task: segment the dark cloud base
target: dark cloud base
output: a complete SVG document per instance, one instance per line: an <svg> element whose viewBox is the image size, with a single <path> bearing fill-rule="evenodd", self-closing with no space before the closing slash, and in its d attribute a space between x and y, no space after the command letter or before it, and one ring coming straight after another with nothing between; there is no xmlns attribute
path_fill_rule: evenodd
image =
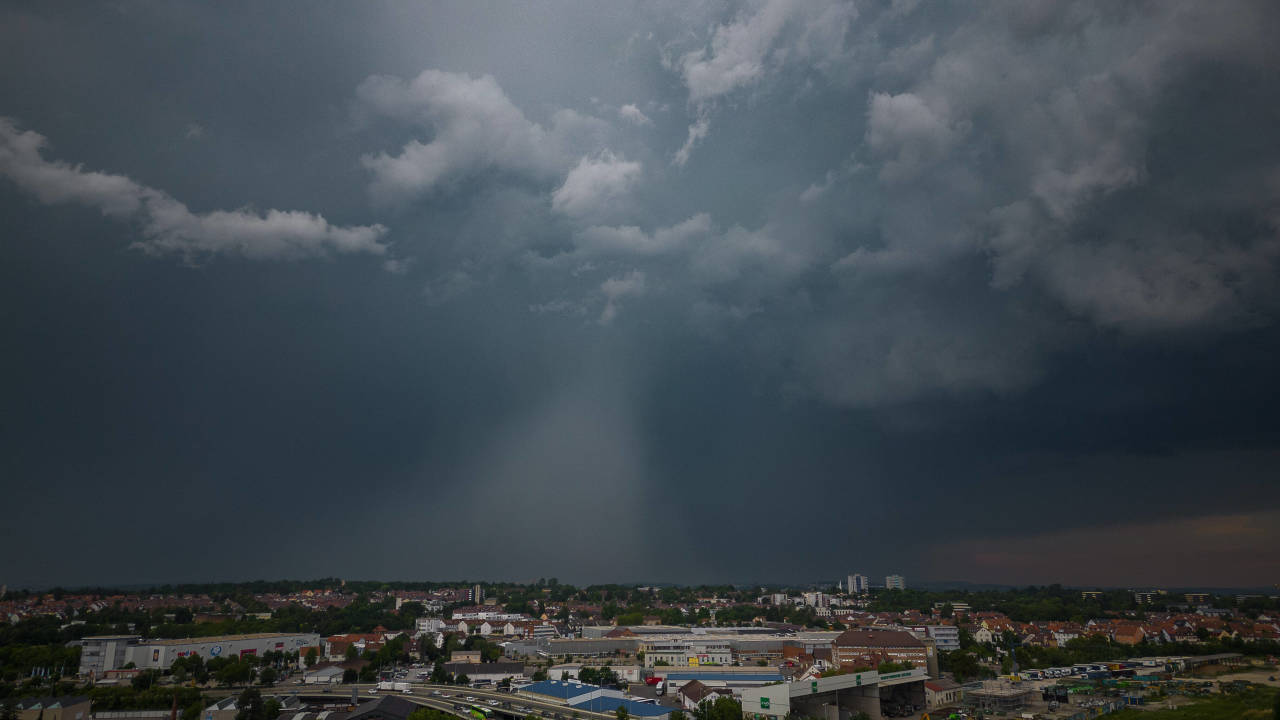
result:
<svg viewBox="0 0 1280 720"><path fill-rule="evenodd" d="M856 571L972 581L1258 585L1274 560L1265 526L1280 505L1277 259L1280 255L1280 86L1274 74L1280 14L1270 3L1142 6L786 3L759 1L719 10L681 4L586 9L568 3L522 19L476 7L317 9L303 28L281 6L211 13L194 5L45 6L0 10L0 115L13 118L0 144L1 483L13 517L0 527L0 568L11 586L316 576L677 581L804 580ZM1130 552L1101 572L1090 554L1052 549L1149 538L1168 544L1167 564ZM259 233L257 243L228 242L224 222ZM38 154L18 151L26 130L48 138Z"/></svg>

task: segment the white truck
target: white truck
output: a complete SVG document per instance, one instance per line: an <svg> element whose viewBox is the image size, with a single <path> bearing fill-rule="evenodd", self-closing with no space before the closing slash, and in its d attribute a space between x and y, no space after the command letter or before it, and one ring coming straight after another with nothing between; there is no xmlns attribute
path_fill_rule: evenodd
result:
<svg viewBox="0 0 1280 720"><path fill-rule="evenodd" d="M392 691L404 693L411 693L410 683L406 682L398 682L382 681L377 684L376 691Z"/></svg>

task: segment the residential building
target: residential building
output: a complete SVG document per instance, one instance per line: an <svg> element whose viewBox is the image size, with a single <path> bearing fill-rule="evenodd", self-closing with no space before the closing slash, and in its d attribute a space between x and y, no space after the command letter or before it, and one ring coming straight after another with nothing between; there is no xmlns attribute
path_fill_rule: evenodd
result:
<svg viewBox="0 0 1280 720"><path fill-rule="evenodd" d="M806 592L803 595L805 605L815 608L827 608L830 604L830 597L824 593L820 592Z"/></svg>
<svg viewBox="0 0 1280 720"><path fill-rule="evenodd" d="M416 619L415 624L416 634L432 633L442 631L446 628L446 624L444 620L438 617L421 617Z"/></svg>
<svg viewBox="0 0 1280 720"><path fill-rule="evenodd" d="M847 579L847 592L851 595L857 595L864 594L868 591L870 584L868 576L858 574L850 574Z"/></svg>
<svg viewBox="0 0 1280 720"><path fill-rule="evenodd" d="M706 701L713 702L717 697L722 696L732 697L733 691L727 687L711 687L696 679L683 684L675 693L686 711L696 710L701 702Z"/></svg>
<svg viewBox="0 0 1280 720"><path fill-rule="evenodd" d="M938 650L951 651L960 649L959 628L952 625L928 625L926 626L912 626L907 628L919 638L930 638L934 640Z"/></svg>
<svg viewBox="0 0 1280 720"><path fill-rule="evenodd" d="M925 643L905 630L853 629L844 632L832 641L832 656L835 666L845 669L862 666L875 667L882 661L909 662L918 667L928 667L929 655Z"/></svg>
<svg viewBox="0 0 1280 720"><path fill-rule="evenodd" d="M906 590L906 584L904 576L898 575L890 575L885 577L885 589L891 589Z"/></svg>
<svg viewBox="0 0 1280 720"><path fill-rule="evenodd" d="M1151 591L1135 591L1133 595L1136 604L1150 604L1162 601L1167 592L1162 590L1153 590Z"/></svg>
<svg viewBox="0 0 1280 720"><path fill-rule="evenodd" d="M13 703L18 720L90 720L90 699L86 696L64 696L56 697L22 698Z"/></svg>

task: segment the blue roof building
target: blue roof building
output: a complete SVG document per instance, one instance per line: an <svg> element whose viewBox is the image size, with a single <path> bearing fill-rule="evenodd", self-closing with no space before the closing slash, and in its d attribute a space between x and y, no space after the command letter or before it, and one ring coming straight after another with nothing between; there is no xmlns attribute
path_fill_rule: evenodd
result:
<svg viewBox="0 0 1280 720"><path fill-rule="evenodd" d="M533 683L520 689L520 692L529 692L554 698L571 704L575 700L602 690L598 686L566 681L545 680Z"/></svg>

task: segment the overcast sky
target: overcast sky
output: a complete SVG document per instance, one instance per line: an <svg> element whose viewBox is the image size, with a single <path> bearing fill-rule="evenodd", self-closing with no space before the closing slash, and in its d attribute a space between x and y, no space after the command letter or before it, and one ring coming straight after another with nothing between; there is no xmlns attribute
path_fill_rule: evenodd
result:
<svg viewBox="0 0 1280 720"><path fill-rule="evenodd" d="M774 0L734 3L117 3L7 3L0 7L0 483L0 580L11 586L314 577L603 581L789 581L899 572L911 580L1128 585L1267 585L1280 581L1280 267L1280 6L1273 2L989 2Z"/></svg>

